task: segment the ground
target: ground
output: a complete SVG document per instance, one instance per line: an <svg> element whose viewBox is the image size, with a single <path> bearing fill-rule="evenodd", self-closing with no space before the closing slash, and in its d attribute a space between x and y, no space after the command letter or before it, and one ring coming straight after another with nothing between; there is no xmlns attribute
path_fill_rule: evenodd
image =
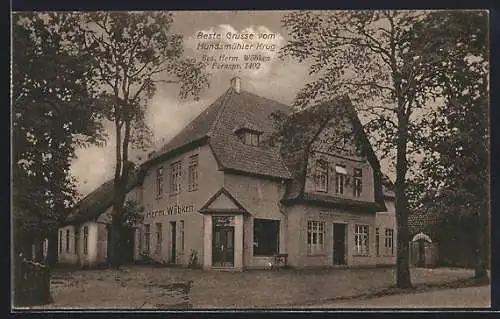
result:
<svg viewBox="0 0 500 319"><path fill-rule="evenodd" d="M174 284L192 281L192 286L189 296L189 301L193 308L260 308L299 307L330 302L341 299L357 298L390 293L395 281L395 272L393 268L349 269L277 270L250 270L242 272L210 271L174 268L159 268L148 266L132 266L117 270L53 270L51 289L54 303L41 308L160 308L185 307L182 297L186 294L178 293ZM430 286L463 281L473 276L473 270L442 268L433 269L413 268L411 271L412 281L416 287Z"/></svg>
<svg viewBox="0 0 500 319"><path fill-rule="evenodd" d="M491 305L490 301L491 291L491 286L487 285L488 286L468 287L449 289L437 290L408 294L400 294L368 299L358 299L346 300L315 305L310 306L314 308L489 308Z"/></svg>

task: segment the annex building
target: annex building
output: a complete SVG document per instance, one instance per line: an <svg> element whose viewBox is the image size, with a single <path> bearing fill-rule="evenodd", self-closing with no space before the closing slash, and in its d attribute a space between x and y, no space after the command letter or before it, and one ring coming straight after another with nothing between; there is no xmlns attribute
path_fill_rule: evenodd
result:
<svg viewBox="0 0 500 319"><path fill-rule="evenodd" d="M199 265L206 269L217 268L243 269L265 267L275 254L285 254L291 267L374 266L378 264L395 264L396 232L393 200L394 195L388 188L377 159L349 100L344 98L295 112L288 106L241 89L241 80L236 77L231 80L230 88L162 148L152 154L138 169L128 185L128 197L144 206L144 221L134 229L126 240L130 254L125 258L130 261L148 258L164 263L187 265L195 256ZM89 265L106 262L108 254L108 226L114 182L108 181L81 201L59 231L59 262ZM283 128L289 128L278 140L274 138L277 128L270 114L282 114L285 118ZM328 121L320 121L333 113L343 114Z"/></svg>

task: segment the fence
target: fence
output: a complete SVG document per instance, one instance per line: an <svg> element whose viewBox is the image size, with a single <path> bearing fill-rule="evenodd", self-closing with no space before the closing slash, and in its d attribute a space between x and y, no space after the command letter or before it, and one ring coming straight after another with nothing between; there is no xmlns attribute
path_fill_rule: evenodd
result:
<svg viewBox="0 0 500 319"><path fill-rule="evenodd" d="M50 289L50 267L36 263L20 258L19 257L14 266L14 306L18 307L22 307L46 304L52 302L52 299Z"/></svg>
<svg viewBox="0 0 500 319"><path fill-rule="evenodd" d="M436 243L432 243L422 240L414 241L409 243L410 257L410 265L420 267L433 267L437 265L438 261L438 247Z"/></svg>

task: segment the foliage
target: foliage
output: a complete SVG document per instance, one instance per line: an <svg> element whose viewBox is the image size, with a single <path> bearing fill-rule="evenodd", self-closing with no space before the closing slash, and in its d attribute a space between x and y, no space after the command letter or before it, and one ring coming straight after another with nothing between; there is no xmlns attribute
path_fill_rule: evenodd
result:
<svg viewBox="0 0 500 319"><path fill-rule="evenodd" d="M337 95L348 95L364 123L364 127L379 152L390 160L396 172L396 211L398 231L397 285L402 288L411 286L408 261L408 232L407 227L408 205L408 171L417 166L417 159L421 151L421 145L427 142L433 128L428 121L430 114L436 114L435 106L449 90L457 90L457 85L460 81L459 74L468 72L475 63L462 59L472 54L484 32L484 13L475 11L460 12L448 11L435 12L421 11L347 11L317 12L300 11L287 14L283 19L283 24L290 34L290 39L281 52L283 57L289 56L310 64L310 74L313 79L298 94L295 104L304 108L312 103L330 100Z"/></svg>
<svg viewBox="0 0 500 319"><path fill-rule="evenodd" d="M28 245L33 240L40 240L55 230L68 213L68 208L75 198L75 183L69 172L71 160L76 156L74 152L77 145L84 146L102 141L102 130L97 110L102 106L91 88L86 81L88 74L86 66L89 59L88 55L78 53L74 40L77 36L74 30L78 22L72 14L15 13L12 22L13 48L12 71L12 123L13 145L12 153L13 165L13 210L15 241L20 244L25 238Z"/></svg>

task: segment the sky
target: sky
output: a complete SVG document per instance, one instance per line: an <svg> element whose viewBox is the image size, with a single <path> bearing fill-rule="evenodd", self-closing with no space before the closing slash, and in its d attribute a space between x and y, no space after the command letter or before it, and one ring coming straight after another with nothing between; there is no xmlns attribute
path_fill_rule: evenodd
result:
<svg viewBox="0 0 500 319"><path fill-rule="evenodd" d="M237 75L241 77L242 89L287 104L291 104L297 93L309 80L307 65L290 60L281 61L278 57L278 51L287 41L286 31L281 26L281 18L287 12L281 11L197 11L189 12L174 12L174 23L171 31L184 36L185 55L201 59L204 55L218 59L220 54L236 56L241 60L244 54L261 54L269 57L270 61L261 63L261 68L257 70L214 70L209 67L210 77L210 87L201 94L199 100L180 100L177 96L179 88L171 84L160 85L148 108L146 122L153 132L155 144L151 150L158 149L176 134L229 88L230 79ZM71 171L78 181L78 191L83 196L114 176L114 147L113 124L106 125L109 137L105 147L93 147L77 150L77 156L71 165ZM201 42L221 42L228 44L253 44L252 50L231 52L199 50L196 45ZM250 40L228 40L223 37L229 32L233 34L275 34L274 39ZM201 31L203 34L218 33L222 35L223 40L201 40L196 37ZM143 161L147 154L132 151L130 158L137 162ZM257 41L265 45L263 49L255 49Z"/></svg>

